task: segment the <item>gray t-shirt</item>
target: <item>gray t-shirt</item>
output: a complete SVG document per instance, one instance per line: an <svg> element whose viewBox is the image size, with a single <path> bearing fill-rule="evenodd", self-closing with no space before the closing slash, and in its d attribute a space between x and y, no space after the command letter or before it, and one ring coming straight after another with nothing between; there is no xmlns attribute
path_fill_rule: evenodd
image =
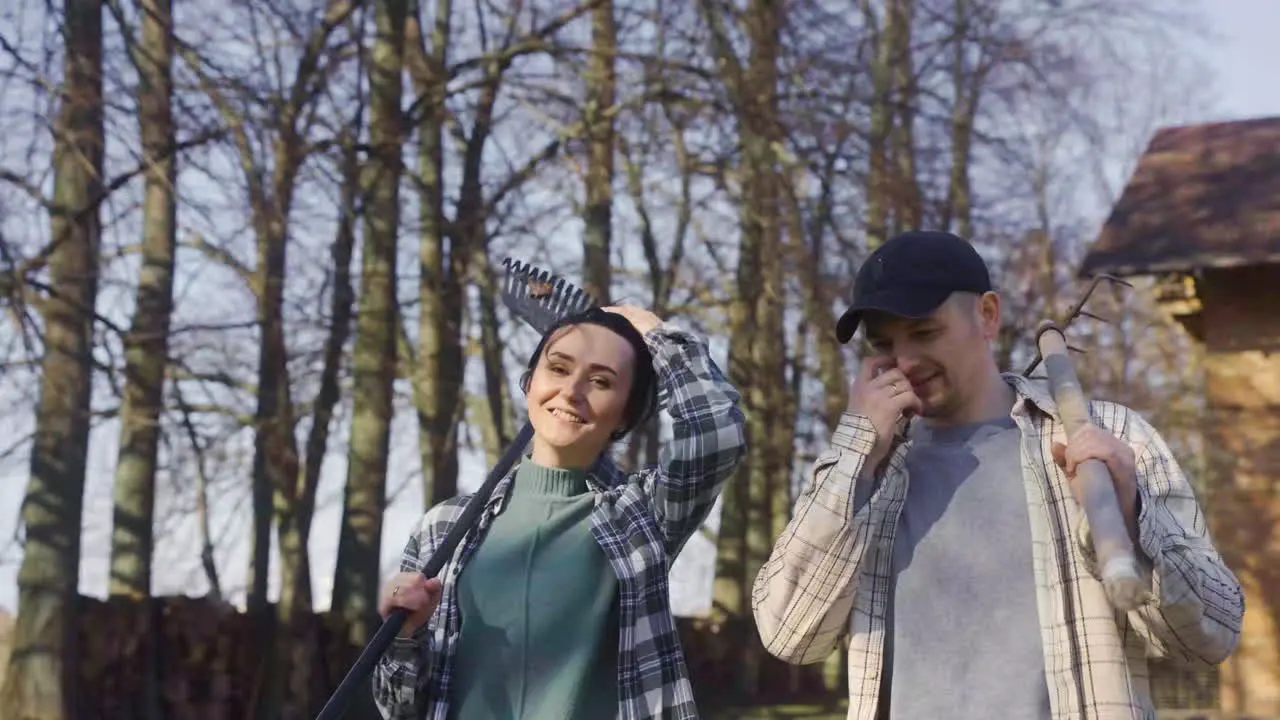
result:
<svg viewBox="0 0 1280 720"><path fill-rule="evenodd" d="M889 720L988 720L992 718L1049 719L1050 709L1036 601L1028 509L1020 467L1020 432L1011 418L957 428L929 429L921 421L912 430L912 445L905 460L910 484L896 533L893 554L894 585L890 604L879 717Z"/></svg>

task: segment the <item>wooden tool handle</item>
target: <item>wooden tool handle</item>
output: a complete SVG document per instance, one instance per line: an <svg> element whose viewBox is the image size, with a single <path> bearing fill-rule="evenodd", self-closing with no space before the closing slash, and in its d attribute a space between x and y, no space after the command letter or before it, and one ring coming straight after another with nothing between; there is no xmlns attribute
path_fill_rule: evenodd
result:
<svg viewBox="0 0 1280 720"><path fill-rule="evenodd" d="M1120 506L1113 479L1105 464L1097 460L1088 460L1077 465L1075 482L1081 490L1083 509L1088 520L1100 573L1109 598L1114 606L1123 611L1133 610L1147 599L1147 586L1142 580L1133 546ZM1092 424L1088 400L1077 377L1066 340L1060 328L1051 322L1044 322L1038 330L1036 339L1059 415L1068 439L1084 425Z"/></svg>

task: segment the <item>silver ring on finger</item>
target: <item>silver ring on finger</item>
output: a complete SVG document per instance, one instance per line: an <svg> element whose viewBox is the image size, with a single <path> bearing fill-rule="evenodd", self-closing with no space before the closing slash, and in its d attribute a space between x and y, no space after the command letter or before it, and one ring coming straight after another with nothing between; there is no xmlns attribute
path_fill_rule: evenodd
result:
<svg viewBox="0 0 1280 720"><path fill-rule="evenodd" d="M394 597L397 596L400 590L401 590L401 586L399 585L395 585L397 586L394 586L391 594L393 598Z"/></svg>
<svg viewBox="0 0 1280 720"><path fill-rule="evenodd" d="M895 396L903 392L900 387L900 384L896 381L891 384L892 391L894 396Z"/></svg>

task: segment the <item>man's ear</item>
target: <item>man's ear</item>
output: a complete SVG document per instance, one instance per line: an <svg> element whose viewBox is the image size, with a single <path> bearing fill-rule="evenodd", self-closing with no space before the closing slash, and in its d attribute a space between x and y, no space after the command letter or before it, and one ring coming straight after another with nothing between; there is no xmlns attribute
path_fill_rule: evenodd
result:
<svg viewBox="0 0 1280 720"><path fill-rule="evenodd" d="M978 303L979 319L984 338L991 342L995 342L998 337L1001 325L1001 301L999 295L993 291L989 291L980 296Z"/></svg>

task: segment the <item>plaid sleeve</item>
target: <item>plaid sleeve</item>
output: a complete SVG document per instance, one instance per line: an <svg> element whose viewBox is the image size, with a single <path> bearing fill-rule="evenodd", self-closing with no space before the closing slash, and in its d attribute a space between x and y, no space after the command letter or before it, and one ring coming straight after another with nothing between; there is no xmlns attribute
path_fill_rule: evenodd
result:
<svg viewBox="0 0 1280 720"><path fill-rule="evenodd" d="M430 621L417 629L411 638L396 637L374 667L372 675L372 690L375 704L384 720L416 720L422 717L426 706L426 688L429 677L432 645L431 637L440 617L439 608ZM457 516L459 500L455 498L441 503L426 513L418 527L408 540L402 555L400 572L419 572L443 539Z"/></svg>
<svg viewBox="0 0 1280 720"><path fill-rule="evenodd" d="M1136 412L1129 410L1125 419L1130 443L1135 446L1139 496L1139 545L1150 563L1152 599L1129 615L1134 630L1157 655L1192 665L1216 665L1234 653L1242 630L1244 600L1242 588L1213 545L1204 516L1191 487L1172 452L1161 435ZM1097 573L1089 528L1083 513L1075 537L1089 562L1090 571Z"/></svg>
<svg viewBox="0 0 1280 720"><path fill-rule="evenodd" d="M809 484L796 503L792 516L754 580L751 607L762 643L770 654L794 665L820 662L829 657L848 627L857 585L856 579L868 548L874 507L857 507L855 497L871 494L859 486L871 479L858 480L877 433L865 416L844 413L833 433L831 447L815 460ZM874 495L868 505L877 505Z"/></svg>
<svg viewBox="0 0 1280 720"><path fill-rule="evenodd" d="M646 483L669 556L675 557L708 515L725 483L737 468L746 452L745 416L739 405L740 395L712 359L705 343L691 334L663 324L646 334L659 384L659 404L664 405L672 421L673 439L662 446L659 466Z"/></svg>

